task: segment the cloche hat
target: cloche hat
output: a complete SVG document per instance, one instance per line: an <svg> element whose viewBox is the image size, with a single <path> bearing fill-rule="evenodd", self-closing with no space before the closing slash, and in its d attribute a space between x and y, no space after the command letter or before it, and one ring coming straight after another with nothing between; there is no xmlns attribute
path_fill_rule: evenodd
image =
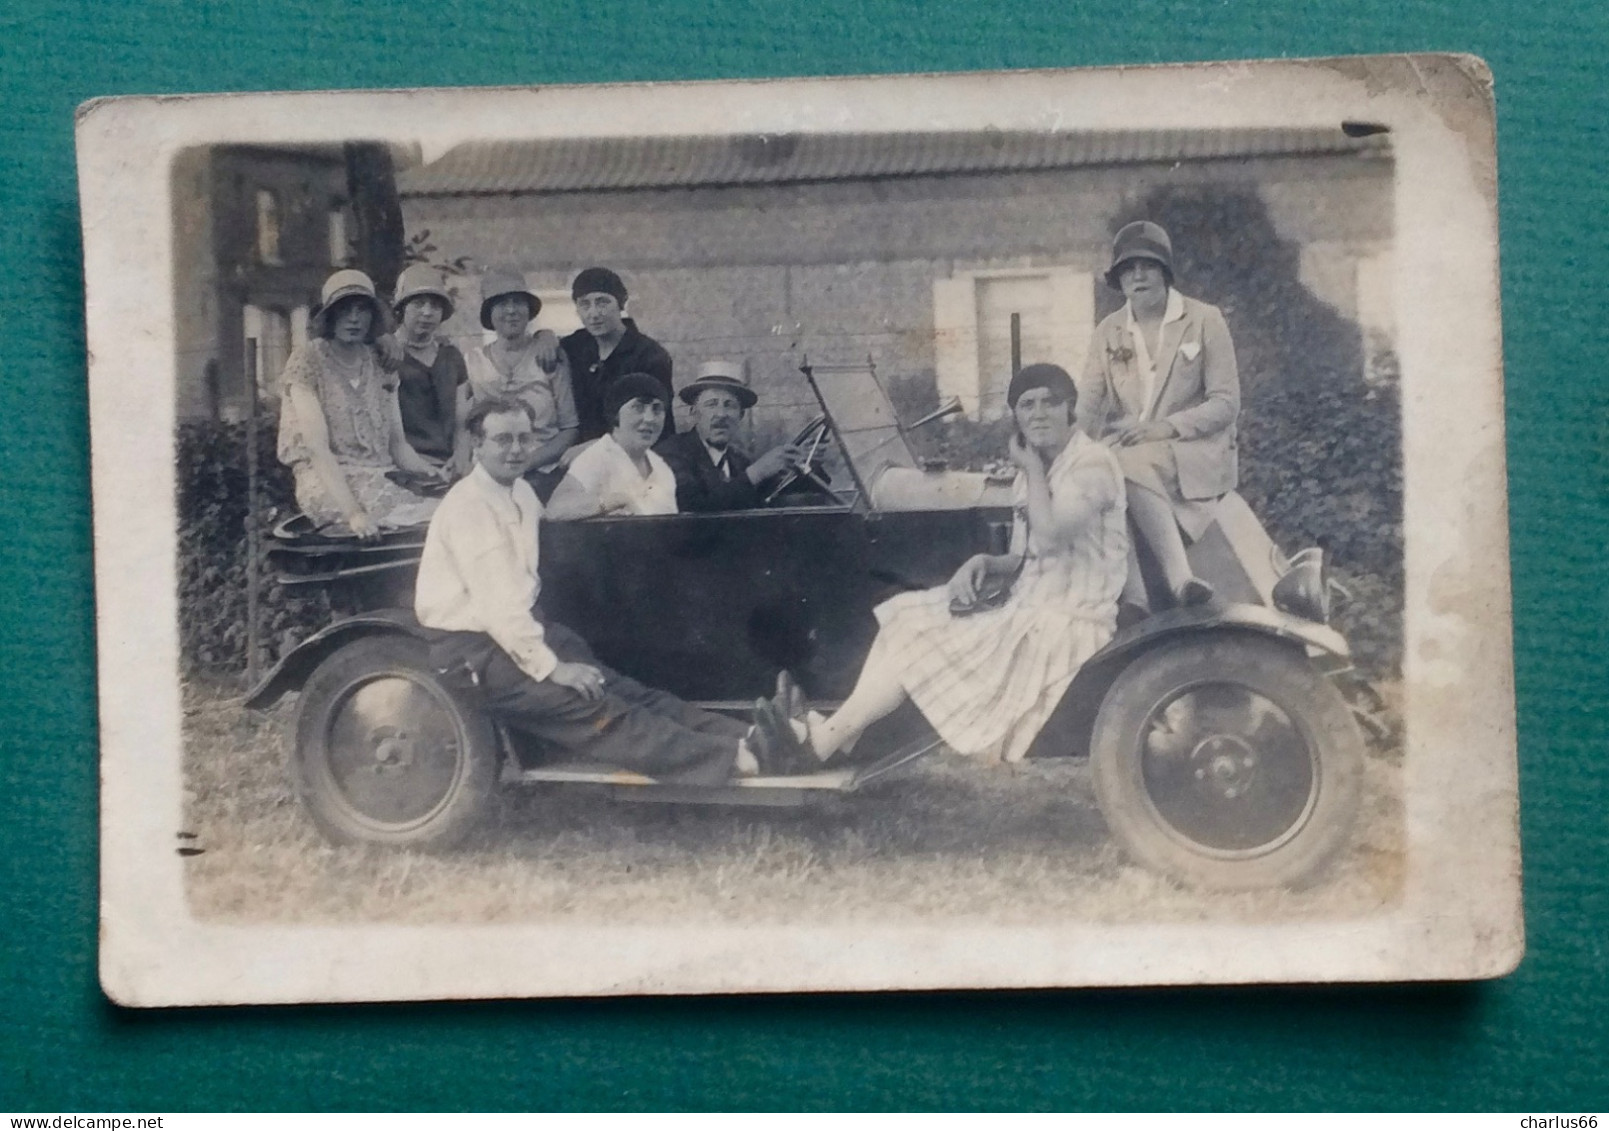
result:
<svg viewBox="0 0 1609 1131"><path fill-rule="evenodd" d="M1064 368L1051 363L1035 363L1023 367L1010 381L1007 392L1007 405L1014 410L1019 399L1028 391L1041 388L1048 390L1056 399L1065 403L1076 404L1077 397L1076 384Z"/></svg>
<svg viewBox="0 0 1609 1131"><path fill-rule="evenodd" d="M516 269L508 267L495 267L488 270L481 280L481 293L480 322L485 329L494 329L490 320L491 305L499 298L512 294L520 294L527 298L530 311L530 317L534 319L541 309L541 299L527 285L524 275Z"/></svg>
<svg viewBox="0 0 1609 1131"><path fill-rule="evenodd" d="M369 336L370 341L389 329L389 318L384 306L378 299L374 283L366 273L355 269L342 269L331 274L323 284L319 305L309 318L315 336L324 337L329 331L327 320L329 312L344 300L356 296L366 299L374 314Z"/></svg>
<svg viewBox="0 0 1609 1131"><path fill-rule="evenodd" d="M588 294L599 293L611 295L623 307L627 301L628 293L621 277L611 269L599 266L594 266L582 270L575 278L572 285L572 298L577 301Z"/></svg>
<svg viewBox="0 0 1609 1131"><path fill-rule="evenodd" d="M1115 289L1121 289L1118 279L1118 271L1124 262L1138 258L1151 259L1161 264L1170 287L1173 279L1173 251L1168 233L1159 225L1149 221L1136 221L1122 227L1114 238L1110 265L1104 276L1108 285Z"/></svg>
<svg viewBox="0 0 1609 1131"><path fill-rule="evenodd" d="M409 300L422 296L431 296L441 301L445 308L444 320L451 317L455 307L451 294L447 291L442 274L435 268L423 263L416 263L405 269L398 278L392 310L400 317L403 308Z"/></svg>
<svg viewBox="0 0 1609 1131"><path fill-rule="evenodd" d="M638 399L658 399L668 415L670 408L664 387L656 378L646 373L632 372L618 377L605 389L602 400L603 413L605 421L617 422L620 409L629 402Z"/></svg>

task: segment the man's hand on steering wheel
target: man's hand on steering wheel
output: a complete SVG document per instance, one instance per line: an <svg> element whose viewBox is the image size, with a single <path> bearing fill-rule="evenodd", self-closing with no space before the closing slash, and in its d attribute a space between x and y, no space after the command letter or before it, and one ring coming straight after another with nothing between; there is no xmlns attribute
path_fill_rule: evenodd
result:
<svg viewBox="0 0 1609 1131"><path fill-rule="evenodd" d="M803 428L786 447L792 447L800 452L797 462L783 471L780 478L765 497L765 502L770 503L801 478L808 479L816 488L837 501L842 501L829 484L821 468L818 456L829 435L830 427L827 417L823 415L816 418Z"/></svg>
<svg viewBox="0 0 1609 1131"><path fill-rule="evenodd" d="M748 468L746 473L751 483L758 485L771 478L788 471L798 471L803 467L806 454L804 448L792 443L776 446L754 460Z"/></svg>

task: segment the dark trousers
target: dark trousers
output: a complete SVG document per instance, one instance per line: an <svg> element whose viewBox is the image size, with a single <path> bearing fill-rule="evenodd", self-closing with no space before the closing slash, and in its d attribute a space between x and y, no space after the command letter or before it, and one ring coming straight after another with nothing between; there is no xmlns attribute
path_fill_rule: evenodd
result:
<svg viewBox="0 0 1609 1131"><path fill-rule="evenodd" d="M591 664L604 672L604 695L596 701L550 681L534 682L487 634L463 632L439 633L431 648L432 664L458 692L477 702L494 718L539 740L544 746L576 758L640 772L657 779L694 784L721 784L731 777L739 740L749 728L734 719L695 707L668 693L642 684L599 663L589 647L573 630L544 620L545 641L561 661Z"/></svg>

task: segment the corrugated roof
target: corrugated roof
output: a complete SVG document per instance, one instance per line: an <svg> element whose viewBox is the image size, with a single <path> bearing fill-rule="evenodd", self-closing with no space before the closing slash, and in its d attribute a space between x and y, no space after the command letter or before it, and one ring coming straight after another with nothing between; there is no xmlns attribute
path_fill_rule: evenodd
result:
<svg viewBox="0 0 1609 1131"><path fill-rule="evenodd" d="M412 169L399 177L399 190L406 196L548 192L784 183L986 172L1025 171L1097 165L1270 156L1386 152L1390 144L1383 133L1354 139L1337 128L1194 131L900 133L896 134L802 134L481 142L460 144L430 164Z"/></svg>

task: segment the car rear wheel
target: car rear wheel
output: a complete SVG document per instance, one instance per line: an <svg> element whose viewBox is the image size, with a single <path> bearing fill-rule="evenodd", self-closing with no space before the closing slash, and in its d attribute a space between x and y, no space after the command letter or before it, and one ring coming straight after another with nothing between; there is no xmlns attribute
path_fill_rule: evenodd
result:
<svg viewBox="0 0 1609 1131"><path fill-rule="evenodd" d="M1101 810L1115 836L1136 859L1183 882L1210 888L1239 889L1298 884L1313 877L1347 841L1359 807L1363 741L1343 698L1298 648L1269 639L1243 635L1221 635L1161 646L1141 656L1119 675L1101 703L1091 745L1092 772Z"/></svg>
<svg viewBox="0 0 1609 1131"><path fill-rule="evenodd" d="M335 842L442 848L461 842L483 813L498 776L498 745L490 722L459 699L430 668L425 643L402 635L360 638L337 649L319 665L301 692L296 732L295 770L299 789L310 814L323 832Z"/></svg>

